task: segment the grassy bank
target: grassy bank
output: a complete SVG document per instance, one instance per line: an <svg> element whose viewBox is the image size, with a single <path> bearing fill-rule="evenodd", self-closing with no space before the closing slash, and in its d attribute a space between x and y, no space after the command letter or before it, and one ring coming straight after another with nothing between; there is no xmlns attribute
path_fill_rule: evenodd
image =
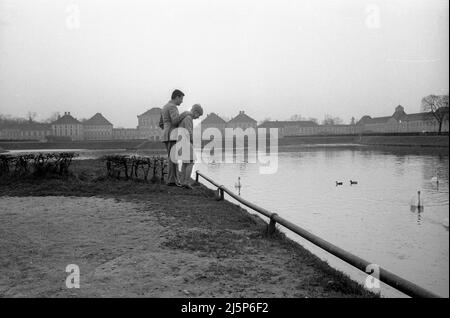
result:
<svg viewBox="0 0 450 318"><path fill-rule="evenodd" d="M272 238L265 235L266 223L260 218L229 202L215 201L213 192L200 185L191 190L168 187L162 184L104 178L104 164L96 160L73 162L74 175L66 178L34 179L0 179L0 270L0 296L77 297L119 296L148 297L374 297L360 286L300 246L279 233ZM66 274L65 267L69 264L78 264L81 275L80 289L66 289L65 284Z"/></svg>

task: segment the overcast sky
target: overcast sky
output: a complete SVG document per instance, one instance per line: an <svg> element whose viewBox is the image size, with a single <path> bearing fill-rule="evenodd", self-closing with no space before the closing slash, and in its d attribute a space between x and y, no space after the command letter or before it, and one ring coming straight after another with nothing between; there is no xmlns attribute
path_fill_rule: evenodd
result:
<svg viewBox="0 0 450 318"><path fill-rule="evenodd" d="M202 103L206 113L215 112L230 118L243 110L258 121L267 118L285 120L294 114L322 119L325 113L341 117L347 122L353 117L390 115L397 104L403 105L407 113L420 111L420 99L425 95L449 93L449 55L448 0L390 0L386 1L338 0L269 0L165 0L161 1L99 0L0 0L0 113L21 117L32 111L39 113L38 119L46 118L56 111L70 111L76 118L87 118L100 111L116 126L133 127L137 125L136 116L152 107L161 107L169 100L172 89L178 88L185 92L185 103L179 108L182 112L195 103Z"/></svg>

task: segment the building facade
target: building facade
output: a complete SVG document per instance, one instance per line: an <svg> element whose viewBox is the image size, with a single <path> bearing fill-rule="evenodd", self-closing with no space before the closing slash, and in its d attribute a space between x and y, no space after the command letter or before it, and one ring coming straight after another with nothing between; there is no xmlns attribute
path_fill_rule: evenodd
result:
<svg viewBox="0 0 450 318"><path fill-rule="evenodd" d="M84 140L84 135L83 124L73 117L71 116L70 112L65 112L63 116L59 118L51 124L52 130L52 136L57 137L61 137L65 139L72 140Z"/></svg>
<svg viewBox="0 0 450 318"><path fill-rule="evenodd" d="M257 127L257 121L250 117L243 111L239 111L239 114L226 123L226 128L234 128L232 129L240 128L244 130L248 128L252 128L256 129Z"/></svg>
<svg viewBox="0 0 450 318"><path fill-rule="evenodd" d="M31 122L33 121L27 121L29 122L11 124L5 125L1 125L0 130L0 140L36 140L42 142L47 140L47 139L52 133L51 125L50 124Z"/></svg>
<svg viewBox="0 0 450 318"><path fill-rule="evenodd" d="M161 108L153 108L138 116L138 128L115 128L101 113L97 113L90 119L82 123L72 116L70 112L66 112L55 121L50 124L39 123L31 121L15 122L0 122L0 140L36 140L40 141L53 140L134 140L138 139L160 141L163 132L159 126L161 114ZM261 124L258 128L278 128L278 138L293 136L347 135L367 134L404 133L437 133L439 129L439 123L432 113L428 112L407 114L402 106L398 105L391 116L378 117L364 116L355 124L345 125L319 125L312 121L267 121ZM210 113L194 131L203 133L207 128L215 127L225 136L225 128L240 128L244 130L248 128L257 128L257 122L242 111L238 115L227 122L215 113ZM441 131L445 133L449 132L448 108L444 110L447 115L443 122Z"/></svg>
<svg viewBox="0 0 450 318"><path fill-rule="evenodd" d="M268 132L270 128L278 128L278 137L283 138L284 136L305 135L311 134L315 131L313 130L319 125L312 121L266 121L257 127L260 128L266 128Z"/></svg>
<svg viewBox="0 0 450 318"><path fill-rule="evenodd" d="M95 115L83 123L84 138L87 140L111 140L113 137L113 124L108 121L101 113L96 113Z"/></svg>
<svg viewBox="0 0 450 318"><path fill-rule="evenodd" d="M402 106L398 105L395 109L393 115L384 117L377 117L373 118L367 115L361 118L357 124L358 128L358 133L427 133L435 133L439 131L439 123L432 113L430 112L407 114ZM449 132L449 119L447 115L444 119L441 129L442 132Z"/></svg>
<svg viewBox="0 0 450 318"><path fill-rule="evenodd" d="M162 136L162 131L159 125L162 109L157 107L156 107L149 110L142 114L137 116L138 120L138 124L137 128L139 132L139 139L156 140L161 140Z"/></svg>
<svg viewBox="0 0 450 318"><path fill-rule="evenodd" d="M113 128L112 131L112 139L119 140L134 140L141 139L139 130L136 128Z"/></svg>
<svg viewBox="0 0 450 318"><path fill-rule="evenodd" d="M202 136L205 130L209 128L215 128L219 130L224 137L226 125L227 124L225 120L224 120L216 114L215 113L211 113L207 115L207 117L203 120L202 120L200 124Z"/></svg>

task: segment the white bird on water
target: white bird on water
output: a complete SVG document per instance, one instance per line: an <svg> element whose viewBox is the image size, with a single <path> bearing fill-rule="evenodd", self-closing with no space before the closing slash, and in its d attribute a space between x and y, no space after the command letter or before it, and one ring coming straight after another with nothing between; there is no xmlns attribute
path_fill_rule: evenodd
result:
<svg viewBox="0 0 450 318"><path fill-rule="evenodd" d="M435 172L435 176L434 176L431 178L431 182L434 183L439 184L439 180L437 170Z"/></svg>
<svg viewBox="0 0 450 318"><path fill-rule="evenodd" d="M411 211L415 211L422 212L424 209L423 201L421 198L421 193L419 190L417 193L417 201L415 196L411 201Z"/></svg>
<svg viewBox="0 0 450 318"><path fill-rule="evenodd" d="M238 189L239 194L240 196L240 191L242 186L240 181L240 177L238 177L238 180L235 184L235 188Z"/></svg>

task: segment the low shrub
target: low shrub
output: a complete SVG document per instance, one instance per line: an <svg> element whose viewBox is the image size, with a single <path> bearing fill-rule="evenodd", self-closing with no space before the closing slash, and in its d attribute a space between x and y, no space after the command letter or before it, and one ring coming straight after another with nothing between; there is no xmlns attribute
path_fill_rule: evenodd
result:
<svg viewBox="0 0 450 318"><path fill-rule="evenodd" d="M134 156L122 155L107 155L100 158L106 163L107 176L119 179L123 176L126 180L131 179L140 179L146 181L150 180L152 182L163 182L167 173L167 157L155 156L147 157L132 155Z"/></svg>
<svg viewBox="0 0 450 318"><path fill-rule="evenodd" d="M69 168L73 160L78 154L67 152L60 153L29 153L13 155L11 154L0 154L0 177L21 176L45 177L49 175L53 175L66 176L70 174Z"/></svg>

